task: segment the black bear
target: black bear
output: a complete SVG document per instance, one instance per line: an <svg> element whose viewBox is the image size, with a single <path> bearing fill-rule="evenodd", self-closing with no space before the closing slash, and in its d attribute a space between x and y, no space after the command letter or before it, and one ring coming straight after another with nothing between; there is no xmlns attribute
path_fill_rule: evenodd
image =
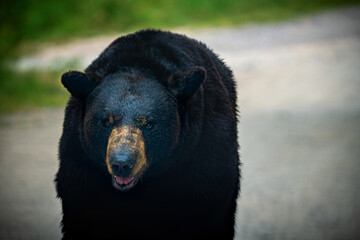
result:
<svg viewBox="0 0 360 240"><path fill-rule="evenodd" d="M61 81L71 95L65 111L64 125L59 147L60 166L55 180L58 196L61 200L63 212L62 227L63 239L232 239L234 235L234 226L240 174L237 135L237 113L235 85L232 73L218 57L202 43L182 35L156 30L145 30L115 39L84 72L72 71L63 74Z"/></svg>

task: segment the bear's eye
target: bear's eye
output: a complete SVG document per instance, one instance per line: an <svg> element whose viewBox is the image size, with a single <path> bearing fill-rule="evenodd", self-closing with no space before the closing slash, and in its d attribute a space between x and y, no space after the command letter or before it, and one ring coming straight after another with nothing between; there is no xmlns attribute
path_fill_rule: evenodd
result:
<svg viewBox="0 0 360 240"><path fill-rule="evenodd" d="M135 117L135 122L136 126L142 129L152 129L154 124L153 123L153 122L149 120L144 116L138 115L136 116Z"/></svg>
<svg viewBox="0 0 360 240"><path fill-rule="evenodd" d="M111 123L109 119L105 119L104 121L103 119L103 125L106 127L110 127L111 125Z"/></svg>
<svg viewBox="0 0 360 240"><path fill-rule="evenodd" d="M153 123L149 121L147 122L146 123L144 127L146 129L152 129L153 127Z"/></svg>
<svg viewBox="0 0 360 240"><path fill-rule="evenodd" d="M103 124L105 127L109 127L113 125L114 121L114 120L113 116L109 116L109 117L103 120Z"/></svg>

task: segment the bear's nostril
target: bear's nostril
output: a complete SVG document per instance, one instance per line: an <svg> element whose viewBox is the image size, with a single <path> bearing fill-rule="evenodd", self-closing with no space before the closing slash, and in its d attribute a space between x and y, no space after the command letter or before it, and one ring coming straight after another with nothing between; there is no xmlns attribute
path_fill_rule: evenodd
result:
<svg viewBox="0 0 360 240"><path fill-rule="evenodd" d="M110 162L111 162L111 167L115 175L129 175L134 165L134 160L131 156L125 155L115 155L117 154L113 155Z"/></svg>
<svg viewBox="0 0 360 240"><path fill-rule="evenodd" d="M120 170L120 166L117 164L111 164L111 167L113 171L119 171Z"/></svg>
<svg viewBox="0 0 360 240"><path fill-rule="evenodd" d="M131 167L127 165L124 165L123 168L125 170L132 168Z"/></svg>

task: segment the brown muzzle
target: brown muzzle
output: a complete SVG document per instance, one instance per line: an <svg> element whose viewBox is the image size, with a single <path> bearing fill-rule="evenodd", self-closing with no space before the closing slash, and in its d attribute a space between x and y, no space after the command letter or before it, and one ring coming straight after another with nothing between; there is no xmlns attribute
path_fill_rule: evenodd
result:
<svg viewBox="0 0 360 240"><path fill-rule="evenodd" d="M124 125L126 126L120 126L113 129L109 138L107 147L106 160L108 171L114 176L128 177L139 176L146 169L147 165L147 161L145 153L145 145L142 133L138 128L133 127Z"/></svg>

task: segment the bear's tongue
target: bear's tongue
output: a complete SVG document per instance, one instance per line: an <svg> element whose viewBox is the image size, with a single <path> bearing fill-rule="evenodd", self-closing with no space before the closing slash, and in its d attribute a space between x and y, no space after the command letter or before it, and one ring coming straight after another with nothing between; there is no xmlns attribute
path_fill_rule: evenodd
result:
<svg viewBox="0 0 360 240"><path fill-rule="evenodd" d="M121 177L115 176L115 178L116 182L120 185L127 185L134 180L134 176L132 177Z"/></svg>

